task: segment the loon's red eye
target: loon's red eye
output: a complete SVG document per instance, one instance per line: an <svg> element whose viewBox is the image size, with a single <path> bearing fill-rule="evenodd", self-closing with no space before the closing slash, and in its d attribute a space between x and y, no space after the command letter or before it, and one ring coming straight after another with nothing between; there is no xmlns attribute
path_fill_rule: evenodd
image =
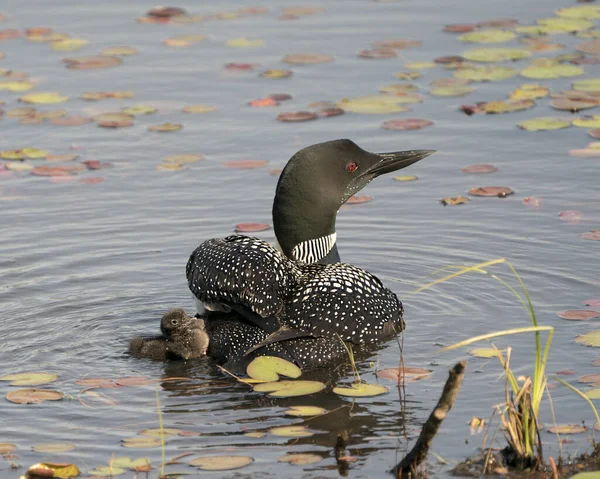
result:
<svg viewBox="0 0 600 479"><path fill-rule="evenodd" d="M358 164L355 162L349 162L347 166L347 170L352 173L358 169Z"/></svg>

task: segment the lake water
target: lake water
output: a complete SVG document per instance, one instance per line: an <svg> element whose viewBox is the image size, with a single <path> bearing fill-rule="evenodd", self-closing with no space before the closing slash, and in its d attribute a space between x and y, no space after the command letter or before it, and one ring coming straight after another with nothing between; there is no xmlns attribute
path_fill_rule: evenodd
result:
<svg viewBox="0 0 600 479"><path fill-rule="evenodd" d="M63 104L38 107L42 110L65 109L71 114L90 115L140 104L158 107L158 114L138 117L133 128L107 129L94 126L20 125L13 117L1 119L0 151L29 146L113 164L112 168L81 172L72 182L16 172L0 175L0 326L0 372L46 371L61 376L52 386L72 398L38 405L19 405L0 399L0 441L17 444L16 457L0 461L0 477L17 477L9 462L27 466L42 460L72 462L85 472L108 463L112 456L146 457L152 460L154 478L161 461L160 448L124 449L121 440L158 425L156 390L165 426L193 432L167 439L166 458L193 452L166 470L213 477L336 477L345 472L332 455L338 433L348 434L349 477L383 477L408 448L437 400L449 368L459 359L470 359L464 383L457 402L433 444L433 451L450 463L444 467L431 455L429 466L435 477L446 477L452 465L478 450L483 435L470 436L468 423L472 416L490 418L493 406L502 401L504 384L498 363L470 357L465 349L440 354L440 347L478 334L530 325L525 311L509 291L485 275L469 274L414 295L410 293L439 268L507 257L519 271L532 296L540 323L556 327L548 372L572 368L580 375L598 372L589 363L598 356L597 350L573 343L576 335L598 328L594 321L573 323L557 318L556 311L582 308L582 300L600 297L599 242L582 240L580 234L600 227L600 164L597 158L572 158L567 153L592 141L580 127L546 133L521 131L514 124L529 117L571 114L552 110L545 98L532 110L502 115L464 115L459 105L505 98L517 85L536 81L520 78L474 85L477 91L464 98L427 97L405 114L351 114L301 123L276 122L279 112L306 110L311 102L374 94L383 86L392 83L407 62L426 61L476 48L443 31L444 25L515 16L526 25L569 4L563 0L418 2L319 1L327 11L292 20L279 20L283 1L265 3L267 14L184 25L136 23L153 2L4 0L0 11L7 16L0 28L50 27L90 42L77 52L54 52L48 45L20 38L0 41L0 67L26 72L38 83L33 91L56 91L70 98ZM238 222L268 223L277 176L269 175L303 146L338 138L350 138L369 151L435 149L439 152L401 173L420 177L416 182L401 182L382 176L364 190L374 201L342 208L338 217L338 242L342 259L373 272L398 294L405 306L404 360L408 366L433 369L432 378L407 384L404 408L392 383L388 395L352 401L328 392L298 399L272 400L227 377L208 360L162 363L133 359L124 354L131 336L157 333L160 316L171 307L193 308L183 272L189 253L204 239L229 235ZM300 404L318 405L336 412L306 423L315 434L310 438L246 437L244 433L302 421L284 416L285 407ZM115 68L81 71L65 69L61 58L97 54L105 47L128 45L140 50ZM551 391L557 423L594 422L586 403L564 387ZM238 472L201 472L187 465L190 458L219 454L251 455L256 461ZM397 59L371 60L356 55L375 41L397 38L423 40L420 48L400 50ZM140 375L155 381L152 385L96 390L80 396L76 380L87 377L119 378ZM506 199L473 197L466 206L443 207L438 200L484 185L510 186L516 193ZM361 378L375 383L377 368L398 366L399 342L391 341L360 364ZM530 374L534 339L526 335L497 340L497 346L513 346L513 363L518 374ZM181 1L176 5L195 15L233 11L244 5L231 1L205 3ZM199 152L207 158L180 171L157 171L164 156ZM435 125L415 131L382 130L383 120L423 117ZM314 65L285 65L283 55L306 52L333 55L334 62ZM78 98L85 91L134 90L135 99L87 102ZM209 40L186 48L169 48L161 43L168 36L205 33ZM299 452L319 453L324 460L304 467L278 463L280 455ZM246 102L274 93L290 93L294 98L274 108L250 108ZM438 65L413 82L426 94L430 80L453 74ZM465 175L459 169L474 163L494 163L500 171L487 175ZM269 161L266 167L248 170L225 168L224 162L248 159ZM71 443L76 448L62 453L36 453L31 447L43 443ZM225 41L241 37L265 40L264 46L248 49L227 47ZM291 68L295 74L289 79L260 78L258 73L269 68ZM160 133L147 131L147 126L165 122L183 123L182 131ZM590 446L583 434L563 446L564 453L579 453ZM228 62L258 63L262 67L248 73L223 70ZM180 110L189 104L215 105L217 112L187 115ZM16 108L21 94L0 90L5 110ZM585 215L578 224L560 221L559 212L576 209ZM557 455L556 437L543 431L546 456ZM552 37L572 50L583 40L563 33ZM571 78L540 81L555 91L569 88ZM350 382L353 374L344 369L328 374L327 381ZM527 195L541 199L541 208L527 208L522 202ZM586 79L600 75L599 65L584 65ZM550 409L544 403L541 421L552 424ZM499 265L492 270L509 280L508 267ZM82 178L103 177L101 184L81 183ZM257 235L274 242L272 230ZM1 395L15 388L1 382Z"/></svg>

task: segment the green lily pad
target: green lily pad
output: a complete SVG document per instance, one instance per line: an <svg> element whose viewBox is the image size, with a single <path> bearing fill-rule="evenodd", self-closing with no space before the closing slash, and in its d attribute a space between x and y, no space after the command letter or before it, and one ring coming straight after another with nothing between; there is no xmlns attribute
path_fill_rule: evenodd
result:
<svg viewBox="0 0 600 479"><path fill-rule="evenodd" d="M548 95L550 92L549 88L539 84L524 84L517 88L510 94L509 99L513 100L534 99L542 98Z"/></svg>
<svg viewBox="0 0 600 479"><path fill-rule="evenodd" d="M277 436L286 437L293 437L297 438L302 437L310 437L314 434L309 431L307 426L301 425L295 425L293 426L288 426L276 427L269 430L270 433Z"/></svg>
<svg viewBox="0 0 600 479"><path fill-rule="evenodd" d="M284 359L271 356L261 356L254 359L247 367L247 373L251 378L270 382L279 380L280 375L292 378L298 378L303 372L294 364Z"/></svg>
<svg viewBox="0 0 600 479"><path fill-rule="evenodd" d="M464 65L454 71L453 76L456 78L477 81L497 81L502 80L516 76L518 74L518 70L512 67L506 66L465 65Z"/></svg>
<svg viewBox="0 0 600 479"><path fill-rule="evenodd" d="M348 99L343 99L337 102L336 106L348 112L358 113L373 114L393 113L409 111L409 109L400 105L403 103L407 103L406 98L400 97L393 95L373 95L369 96L359 97Z"/></svg>
<svg viewBox="0 0 600 479"><path fill-rule="evenodd" d="M11 381L11 386L34 386L52 383L57 380L59 376L55 374L46 373L42 372L29 372L25 373L20 373L8 375L0 377L0 381Z"/></svg>
<svg viewBox="0 0 600 479"><path fill-rule="evenodd" d="M524 59L531 56L532 52L524 49L512 48L483 48L479 49L475 49L464 52L462 56L468 60L480 62L497 62Z"/></svg>
<svg viewBox="0 0 600 479"><path fill-rule="evenodd" d="M380 395L389 392L389 389L385 386L374 384L359 383L355 383L348 387L334 387L333 392L341 396L360 397L370 397Z"/></svg>
<svg viewBox="0 0 600 479"><path fill-rule="evenodd" d="M170 428L152 428L143 430L138 433L141 436L152 437L156 437L160 438L162 436L167 437L178 436L182 429Z"/></svg>
<svg viewBox="0 0 600 479"><path fill-rule="evenodd" d="M160 447L162 443L161 438L153 436L140 436L136 437L132 437L123 439L121 445L127 448L145 448Z"/></svg>
<svg viewBox="0 0 600 479"><path fill-rule="evenodd" d="M591 20L596 19L600 19L600 6L596 5L580 5L576 6L569 7L557 9L556 13L559 17L581 19L586 19Z"/></svg>
<svg viewBox="0 0 600 479"><path fill-rule="evenodd" d="M151 463L149 459L145 458L140 458L133 460L128 457L118 457L111 461L112 465L136 471L149 470L151 467Z"/></svg>
<svg viewBox="0 0 600 479"><path fill-rule="evenodd" d="M490 101L483 104L479 105L479 109L483 112L489 114L495 114L508 113L513 112L520 111L532 108L536 103L532 100L500 100L496 101Z"/></svg>
<svg viewBox="0 0 600 479"><path fill-rule="evenodd" d="M461 97L469 94L475 91L474 87L465 86L441 86L439 87L433 87L429 90L429 94L433 96L452 97Z"/></svg>
<svg viewBox="0 0 600 479"><path fill-rule="evenodd" d="M584 79L573 82L572 86L574 90L585 92L600 92L600 78L587 78L589 79Z"/></svg>
<svg viewBox="0 0 600 479"><path fill-rule="evenodd" d="M555 61L547 59L538 59L519 73L520 75L527 78L538 79L553 79L565 77L572 77L582 75L584 72L583 68L573 65L558 63Z"/></svg>
<svg viewBox="0 0 600 479"><path fill-rule="evenodd" d="M550 17L550 18L537 19L536 23L544 26L549 29L549 33L567 33L590 29L594 27L594 23L589 20L578 18Z"/></svg>
<svg viewBox="0 0 600 479"><path fill-rule="evenodd" d="M503 352L494 348L475 348L477 349L472 349L468 351L470 355L481 358L487 358L500 357Z"/></svg>
<svg viewBox="0 0 600 479"><path fill-rule="evenodd" d="M32 450L36 452L43 453L58 453L72 451L75 447L75 445L67 443L42 443L44 444L39 444L32 446Z"/></svg>
<svg viewBox="0 0 600 479"><path fill-rule="evenodd" d="M509 30L492 29L490 30L480 30L464 34L458 37L461 41L477 43L500 43L509 41L515 39L517 35L513 32Z"/></svg>
<svg viewBox="0 0 600 479"><path fill-rule="evenodd" d="M244 434L244 436L254 438L262 438L266 436L266 433L264 432L256 431L252 431Z"/></svg>
<svg viewBox="0 0 600 479"><path fill-rule="evenodd" d="M154 107L142 105L138 105L129 107L122 109L122 112L128 115L138 116L139 115L146 115L155 113L159 110Z"/></svg>
<svg viewBox="0 0 600 479"><path fill-rule="evenodd" d="M280 381L257 384L254 388L254 392L270 392L269 396L276 397L292 397L312 394L318 392L319 392L325 388L325 384L317 381L307 381L301 380L295 381L288 380L284 381Z"/></svg>
<svg viewBox="0 0 600 479"><path fill-rule="evenodd" d="M295 465L304 465L313 464L319 462L323 460L322 456L316 454L306 453L300 453L296 454L289 454L282 456L278 458L278 462L283 462Z"/></svg>
<svg viewBox="0 0 600 479"><path fill-rule="evenodd" d="M586 428L580 425L576 424L568 424L564 425L559 425L548 427L547 431L554 434L558 433L559 434L579 434L585 432Z"/></svg>
<svg viewBox="0 0 600 479"><path fill-rule="evenodd" d="M386 85L380 88L380 93L388 93L393 94L414 92L418 90L418 88L416 85L409 83L396 83L392 84Z"/></svg>
<svg viewBox="0 0 600 479"><path fill-rule="evenodd" d="M315 406L292 406L284 412L287 415L295 416L304 417L318 416L326 413L328 411L323 408Z"/></svg>
<svg viewBox="0 0 600 479"><path fill-rule="evenodd" d="M518 127L525 130L532 131L555 130L560 129L567 128L571 126L571 121L562 118L552 117L540 117L538 118L534 118L527 120L522 121L517 124Z"/></svg>
<svg viewBox="0 0 600 479"><path fill-rule="evenodd" d="M59 93L53 92L39 92L35 93L32 93L19 98L19 101L32 104L52 104L61 103L67 101L68 97L60 95Z"/></svg>
<svg viewBox="0 0 600 479"><path fill-rule="evenodd" d="M99 467L88 471L88 474L95 476L105 477L109 477L118 476L126 473L125 469L119 467L109 466Z"/></svg>
<svg viewBox="0 0 600 479"><path fill-rule="evenodd" d="M573 125L578 127L585 128L600 128L600 115L592 115L594 116L583 117L575 119L572 122Z"/></svg>
<svg viewBox="0 0 600 479"><path fill-rule="evenodd" d="M587 346L596 347L600 347L600 331L593 331L580 335L575 338L575 342Z"/></svg>
<svg viewBox="0 0 600 479"><path fill-rule="evenodd" d="M600 38L600 30L596 29L594 30L589 30L576 33L576 37L580 38L591 39L595 39Z"/></svg>
<svg viewBox="0 0 600 479"><path fill-rule="evenodd" d="M522 25L516 26L514 30L519 33L522 33L528 35L547 35L552 33L552 29L549 27L541 25Z"/></svg>
<svg viewBox="0 0 600 479"><path fill-rule="evenodd" d="M222 456L205 456L190 460L190 465L198 467L202 470L213 471L222 471L242 468L254 462L254 458L247 456Z"/></svg>

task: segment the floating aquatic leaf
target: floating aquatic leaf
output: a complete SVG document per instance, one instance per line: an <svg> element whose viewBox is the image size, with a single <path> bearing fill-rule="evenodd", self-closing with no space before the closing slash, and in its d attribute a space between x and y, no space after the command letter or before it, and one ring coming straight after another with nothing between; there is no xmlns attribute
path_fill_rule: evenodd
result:
<svg viewBox="0 0 600 479"><path fill-rule="evenodd" d="M529 66L520 72L520 75L527 78L538 79L553 79L565 77L570 77L582 75L584 72L583 68L573 65L559 63L551 59L537 59Z"/></svg>
<svg viewBox="0 0 600 479"><path fill-rule="evenodd" d="M571 121L562 118L552 117L540 117L522 121L517 124L519 128L530 131L555 130L560 129L567 128L571 126Z"/></svg>
<svg viewBox="0 0 600 479"><path fill-rule="evenodd" d="M536 23L547 28L549 33L559 33L563 32L567 33L590 29L594 27L594 22L584 19L557 17L551 17L549 18L544 18L536 20Z"/></svg>
<svg viewBox="0 0 600 479"><path fill-rule="evenodd" d="M484 30L476 31L464 34L458 37L461 40L466 42L483 43L500 43L512 40L517 36L514 32L507 30L492 29L490 30Z"/></svg>
<svg viewBox="0 0 600 479"><path fill-rule="evenodd" d="M294 426L288 426L276 427L269 430L270 433L277 436L286 437L293 437L297 438L304 437L309 437L313 436L313 433L309 431L307 426L301 425Z"/></svg>
<svg viewBox="0 0 600 479"><path fill-rule="evenodd" d="M568 18L579 18L592 20L593 19L600 19L600 6L596 5L580 5L576 6L569 7L557 9L556 13L558 16Z"/></svg>
<svg viewBox="0 0 600 479"><path fill-rule="evenodd" d="M89 43L88 40L83 39L71 38L66 38L64 39L58 40L51 43L51 48L56 51L73 51L78 50Z"/></svg>
<svg viewBox="0 0 600 479"><path fill-rule="evenodd" d="M426 378L427 378L431 375L432 371L422 368L405 367L401 368L388 368L377 371L377 377L383 379L387 379L397 383L399 381L401 374L404 378L404 382L411 382Z"/></svg>
<svg viewBox="0 0 600 479"><path fill-rule="evenodd" d="M410 119L389 120L382 123L382 128L389 130L412 130L421 129L433 125L432 121L421 119L415 119L410 118Z"/></svg>
<svg viewBox="0 0 600 479"><path fill-rule="evenodd" d="M265 71L260 74L261 77L278 79L291 77L294 73L290 70L282 69L270 69Z"/></svg>
<svg viewBox="0 0 600 479"><path fill-rule="evenodd" d="M30 466L27 472L27 477L50 477L64 479L69 479L77 476L81 473L77 467L73 464L63 463L54 463L47 462L43 463L38 463Z"/></svg>
<svg viewBox="0 0 600 479"><path fill-rule="evenodd" d="M122 112L128 115L136 116L139 115L146 115L155 113L159 110L154 107L143 105L134 105L136 106L127 107L122 109Z"/></svg>
<svg viewBox="0 0 600 479"><path fill-rule="evenodd" d="M8 163L4 165L6 169L14 171L29 171L34 169L33 165L32 165L25 163Z"/></svg>
<svg viewBox="0 0 600 479"><path fill-rule="evenodd" d="M519 24L519 20L514 18L498 18L495 19L479 22L478 25L481 28L510 28L515 26Z"/></svg>
<svg viewBox="0 0 600 479"><path fill-rule="evenodd" d="M45 176L58 177L71 176L80 172L84 168L80 165L68 166L48 166L44 165L42 166L38 166L32 169L31 174L38 176Z"/></svg>
<svg viewBox="0 0 600 479"><path fill-rule="evenodd" d="M421 45L421 41L413 40L395 39L390 40L386 40L378 41L374 43L377 48L388 49L406 49L419 47Z"/></svg>
<svg viewBox="0 0 600 479"><path fill-rule="evenodd" d="M579 118L574 119L571 123L575 126L583 128L600 128L600 115L594 115L592 116L586 116Z"/></svg>
<svg viewBox="0 0 600 479"><path fill-rule="evenodd" d="M183 127L183 125L178 123L170 123L169 122L165 123L156 125L152 125L147 128L149 131L158 132L169 132L181 130Z"/></svg>
<svg viewBox="0 0 600 479"><path fill-rule="evenodd" d="M123 377L116 380L116 383L121 386L143 386L155 383L155 381L149 378L141 376L132 376L128 377Z"/></svg>
<svg viewBox="0 0 600 479"><path fill-rule="evenodd" d="M573 100L568 98L558 98L553 100L550 104L554 109L569 111L573 113L578 111L595 107L599 105L600 103L597 101Z"/></svg>
<svg viewBox="0 0 600 479"><path fill-rule="evenodd" d="M262 438L266 436L266 434L265 432L253 431L252 432L248 432L244 434L244 436L254 438Z"/></svg>
<svg viewBox="0 0 600 479"><path fill-rule="evenodd" d="M149 459L145 458L141 458L133 460L128 457L118 457L111 460L111 465L129 469L138 472L147 472L151 470L151 463Z"/></svg>
<svg viewBox="0 0 600 479"><path fill-rule="evenodd" d="M440 203L445 206L452 206L466 204L470 201L467 197L460 195L462 196L452 197L445 197L440 200Z"/></svg>
<svg viewBox="0 0 600 479"><path fill-rule="evenodd" d="M0 90L5 90L15 92L27 91L33 88L34 84L28 81L0 81Z"/></svg>
<svg viewBox="0 0 600 479"><path fill-rule="evenodd" d="M493 165L489 164L473 164L475 165L470 165L461 169L461 172L466 173L473 174L492 173L498 171L497 167Z"/></svg>
<svg viewBox="0 0 600 479"><path fill-rule="evenodd" d="M483 187L478 187L469 189L469 194L475 196L484 196L489 197L494 196L503 198L510 195L514 193L512 189L508 187L498 186L487 186Z"/></svg>
<svg viewBox="0 0 600 479"><path fill-rule="evenodd" d="M447 66L447 65L451 65L462 64L465 60L465 58L461 56L457 55L448 55L446 56L436 57L434 60L435 63L441 64Z"/></svg>
<svg viewBox="0 0 600 479"><path fill-rule="evenodd" d="M583 239L596 241L600 241L600 230L593 230L588 232L580 234L580 237Z"/></svg>
<svg viewBox="0 0 600 479"><path fill-rule="evenodd" d="M191 45L200 43L204 41L208 38L206 35L200 34L191 34L187 35L182 35L169 38L164 40L163 43L168 46L177 48L186 47Z"/></svg>
<svg viewBox="0 0 600 479"><path fill-rule="evenodd" d="M238 161L229 161L224 163L224 167L225 166L229 168L242 169L251 169L260 168L265 166L269 163L265 160L240 160Z"/></svg>
<svg viewBox="0 0 600 479"><path fill-rule="evenodd" d="M485 113L492 114L507 113L519 111L532 108L536 103L532 100L508 100L504 101L493 101L487 102L480 106L484 111Z"/></svg>
<svg viewBox="0 0 600 479"><path fill-rule="evenodd" d="M68 97L62 95L56 92L39 92L35 93L32 93L19 98L19 100L26 103L35 104L52 104L61 103L67 101Z"/></svg>
<svg viewBox="0 0 600 479"><path fill-rule="evenodd" d="M227 70L240 71L250 71L254 70L259 67L260 67L260 64L252 63L247 63L232 62L225 64L223 68Z"/></svg>
<svg viewBox="0 0 600 479"><path fill-rule="evenodd" d="M600 347L600 331L592 331L584 334L579 335L575 338L575 342L587 346Z"/></svg>
<svg viewBox="0 0 600 479"><path fill-rule="evenodd" d="M298 378L302 372L296 365L284 359L271 356L261 356L254 359L247 367L247 374L252 378L267 381L277 381L280 375L293 378Z"/></svg>
<svg viewBox="0 0 600 479"><path fill-rule="evenodd" d="M581 212L573 210L568 210L559 213L559 218L564 221L571 222L578 222L582 219L584 215Z"/></svg>
<svg viewBox="0 0 600 479"><path fill-rule="evenodd" d="M6 111L6 116L9 117L19 118L27 116L35 113L36 112L35 108L31 107L19 107L21 108L17 108Z"/></svg>
<svg viewBox="0 0 600 479"><path fill-rule="evenodd" d="M361 196L352 195L346 202L346 204L360 204L369 202L373 200L372 196L366 195L359 195Z"/></svg>
<svg viewBox="0 0 600 479"><path fill-rule="evenodd" d="M0 455L3 455L8 454L17 449L17 445L10 443L0 443Z"/></svg>
<svg viewBox="0 0 600 479"><path fill-rule="evenodd" d="M475 91L474 87L464 86L441 86L439 87L434 87L429 90L429 94L434 96L455 97L459 97L464 96Z"/></svg>
<svg viewBox="0 0 600 479"><path fill-rule="evenodd" d="M386 85L380 88L380 92L384 93L397 94L401 94L400 95L411 92L414 92L418 90L418 87L416 85L407 83L398 83Z"/></svg>
<svg viewBox="0 0 600 479"><path fill-rule="evenodd" d="M272 99L278 102L285 101L293 99L293 96L289 94L283 93L274 93L276 94L271 94L267 96L267 97Z"/></svg>
<svg viewBox="0 0 600 479"><path fill-rule="evenodd" d="M235 38L233 39L227 40L225 44L230 47L239 48L255 48L263 46L265 43L265 41L261 39L236 38Z"/></svg>
<svg viewBox="0 0 600 479"><path fill-rule="evenodd" d="M204 156L199 154L184 154L180 155L172 155L164 158L163 161L167 163L184 165L185 164L189 164L197 162L204 160Z"/></svg>
<svg viewBox="0 0 600 479"><path fill-rule="evenodd" d="M293 416L306 417L318 416L327 413L327 410L323 408L315 406L291 406L290 408L284 411L285 414Z"/></svg>
<svg viewBox="0 0 600 479"><path fill-rule="evenodd" d="M283 462L296 465L304 465L313 464L321 461L324 458L321 456L316 454L306 453L299 453L297 454L287 454L278 458L278 462Z"/></svg>
<svg viewBox="0 0 600 479"><path fill-rule="evenodd" d="M118 57L112 56L88 56L84 57L79 57L67 58L62 60L65 64L66 68L77 70L87 70L100 69L118 66L122 64L122 60Z"/></svg>
<svg viewBox="0 0 600 479"><path fill-rule="evenodd" d="M466 33L474 31L478 29L480 27L476 24L450 24L445 26L444 31L452 33Z"/></svg>
<svg viewBox="0 0 600 479"><path fill-rule="evenodd" d="M310 381L300 380L296 381L288 380L280 381L257 384L254 388L254 392L269 392L271 397L291 397L307 395L319 392L325 388L325 384L317 381Z"/></svg>
<svg viewBox="0 0 600 479"><path fill-rule="evenodd" d="M116 47L112 47L106 48L101 51L101 55L106 56L128 56L137 54L140 52L136 48L128 46L118 46Z"/></svg>
<svg viewBox="0 0 600 479"><path fill-rule="evenodd" d="M358 53L358 56L362 58L375 59L384 59L395 58L398 56L395 50L387 48L379 48L377 49L363 50Z"/></svg>
<svg viewBox="0 0 600 479"><path fill-rule="evenodd" d="M64 398L63 394L58 391L41 389L22 389L9 392L5 396L8 401L20 404L37 404L46 401L56 401Z"/></svg>
<svg viewBox="0 0 600 479"><path fill-rule="evenodd" d="M334 387L333 392L341 396L360 397L370 397L380 395L389 392L388 388L384 386L375 384L358 383L354 383L349 387Z"/></svg>
<svg viewBox="0 0 600 479"><path fill-rule="evenodd" d="M81 386L95 388L112 388L117 387L116 383L113 380L105 378L83 378L74 382Z"/></svg>
<svg viewBox="0 0 600 479"><path fill-rule="evenodd" d="M554 434L577 434L585 432L586 428L580 425L574 424L568 424L566 425L561 425L551 426L547 428L547 432Z"/></svg>
<svg viewBox="0 0 600 479"><path fill-rule="evenodd" d="M81 94L80 96L83 100L92 101L97 101L107 99L124 99L133 98L135 95L135 93L131 91L115 91L113 92L86 92Z"/></svg>
<svg viewBox="0 0 600 479"><path fill-rule="evenodd" d="M541 207L542 203L541 199L539 199L533 196L527 196L523 199L522 203L529 208L537 208Z"/></svg>
<svg viewBox="0 0 600 479"><path fill-rule="evenodd" d="M58 379L59 375L42 372L28 372L26 373L20 373L7 375L0 377L0 381L11 381L10 386L34 386L52 383Z"/></svg>
<svg viewBox="0 0 600 479"><path fill-rule="evenodd" d="M244 467L254 462L254 459L248 456L204 456L191 460L190 465L198 467L202 470L219 471L237 469Z"/></svg>
<svg viewBox="0 0 600 479"><path fill-rule="evenodd" d="M118 476L126 473L125 469L111 465L107 466L98 467L94 469L88 471L88 474L95 476L105 477L109 477Z"/></svg>
<svg viewBox="0 0 600 479"><path fill-rule="evenodd" d="M589 383L591 384L596 383L600 383L600 374L592 374L588 375L585 375L578 378L578 382L581 383Z"/></svg>
<svg viewBox="0 0 600 479"><path fill-rule="evenodd" d="M43 444L39 444L32 446L32 450L36 452L43 453L58 453L72 451L75 447L75 445L67 443L45 443Z"/></svg>
<svg viewBox="0 0 600 479"><path fill-rule="evenodd" d="M146 429L139 432L139 436L161 437L162 436L166 437L173 436L178 436L181 431L180 429L172 428L156 428L152 429Z"/></svg>
<svg viewBox="0 0 600 479"><path fill-rule="evenodd" d="M411 62L404 65L407 68L411 69L420 70L434 68L438 65L434 62Z"/></svg>
<svg viewBox="0 0 600 479"><path fill-rule="evenodd" d="M584 79L573 82L572 86L574 90L586 92L600 92L600 78L587 78L589 79Z"/></svg>
<svg viewBox="0 0 600 479"><path fill-rule="evenodd" d="M590 142L586 148L576 149L569 150L569 155L575 157L583 157L587 158L592 157L600 157L600 142Z"/></svg>
<svg viewBox="0 0 600 479"><path fill-rule="evenodd" d="M396 176L393 176L392 179L396 181L409 182L418 180L418 176L412 175L400 175Z"/></svg>
<svg viewBox="0 0 600 479"><path fill-rule="evenodd" d="M160 437L150 436L140 436L136 437L127 438L123 439L121 445L127 448L144 448L161 447L162 442Z"/></svg>
<svg viewBox="0 0 600 479"><path fill-rule="evenodd" d="M278 106L280 102L278 102L272 98L268 97L266 97L248 102L248 105L252 107L267 107Z"/></svg>
<svg viewBox="0 0 600 479"><path fill-rule="evenodd" d="M541 52L561 50L566 48L565 44L554 43L550 43L540 38L530 37L526 37L519 40L526 46L527 50L528 49L535 52Z"/></svg>
<svg viewBox="0 0 600 479"><path fill-rule="evenodd" d="M524 49L508 48L483 48L481 49L475 49L464 52L463 55L467 60L482 62L495 62L524 59L529 57L533 54L529 51Z"/></svg>
<svg viewBox="0 0 600 479"><path fill-rule="evenodd" d="M513 77L518 74L518 70L512 67L504 66L488 66L468 65L464 65L455 70L453 74L455 78L476 81L497 81Z"/></svg>
<svg viewBox="0 0 600 479"><path fill-rule="evenodd" d="M412 80L420 78L423 75L419 72L413 71L409 72L399 72L395 75L397 79L404 80Z"/></svg>
<svg viewBox="0 0 600 479"><path fill-rule="evenodd" d="M313 112L303 111L297 112L287 112L281 113L275 118L279 121L284 122L298 122L309 121L314 120L318 118L317 114Z"/></svg>
<svg viewBox="0 0 600 479"><path fill-rule="evenodd" d="M234 231L237 232L258 232L265 231L270 229L270 225L266 224L254 223L240 223L236 225ZM273 381L278 379L269 379L269 381ZM291 377L299 377L297 376L288 376ZM253 377L249 372L248 374ZM254 379L260 379L259 377Z"/></svg>
<svg viewBox="0 0 600 479"><path fill-rule="evenodd" d="M481 358L487 358L500 357L502 352L500 350L493 348L475 348L477 349L472 349L468 351L470 355Z"/></svg>
<svg viewBox="0 0 600 479"><path fill-rule="evenodd" d="M216 107L208 105L196 104L198 105L190 105L186 106L183 108L183 112L189 113L200 114L212 112L216 111L217 109Z"/></svg>
<svg viewBox="0 0 600 479"><path fill-rule="evenodd" d="M600 308L600 299L588 299L583 301L583 304L587 306L596 307Z"/></svg>
<svg viewBox="0 0 600 479"><path fill-rule="evenodd" d="M316 64L332 62L334 59L332 56L324 54L310 53L299 53L297 54L290 54L283 57L282 62L290 64Z"/></svg>

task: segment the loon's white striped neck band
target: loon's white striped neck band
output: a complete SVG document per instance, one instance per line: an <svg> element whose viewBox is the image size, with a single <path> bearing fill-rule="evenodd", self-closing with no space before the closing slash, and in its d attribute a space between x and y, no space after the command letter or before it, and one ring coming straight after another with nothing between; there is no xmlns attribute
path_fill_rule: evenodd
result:
<svg viewBox="0 0 600 479"><path fill-rule="evenodd" d="M307 240L295 246L292 250L292 259L293 259L299 262L308 264L315 263L325 257L332 249L335 245L337 236L335 232L332 234L318 238Z"/></svg>

